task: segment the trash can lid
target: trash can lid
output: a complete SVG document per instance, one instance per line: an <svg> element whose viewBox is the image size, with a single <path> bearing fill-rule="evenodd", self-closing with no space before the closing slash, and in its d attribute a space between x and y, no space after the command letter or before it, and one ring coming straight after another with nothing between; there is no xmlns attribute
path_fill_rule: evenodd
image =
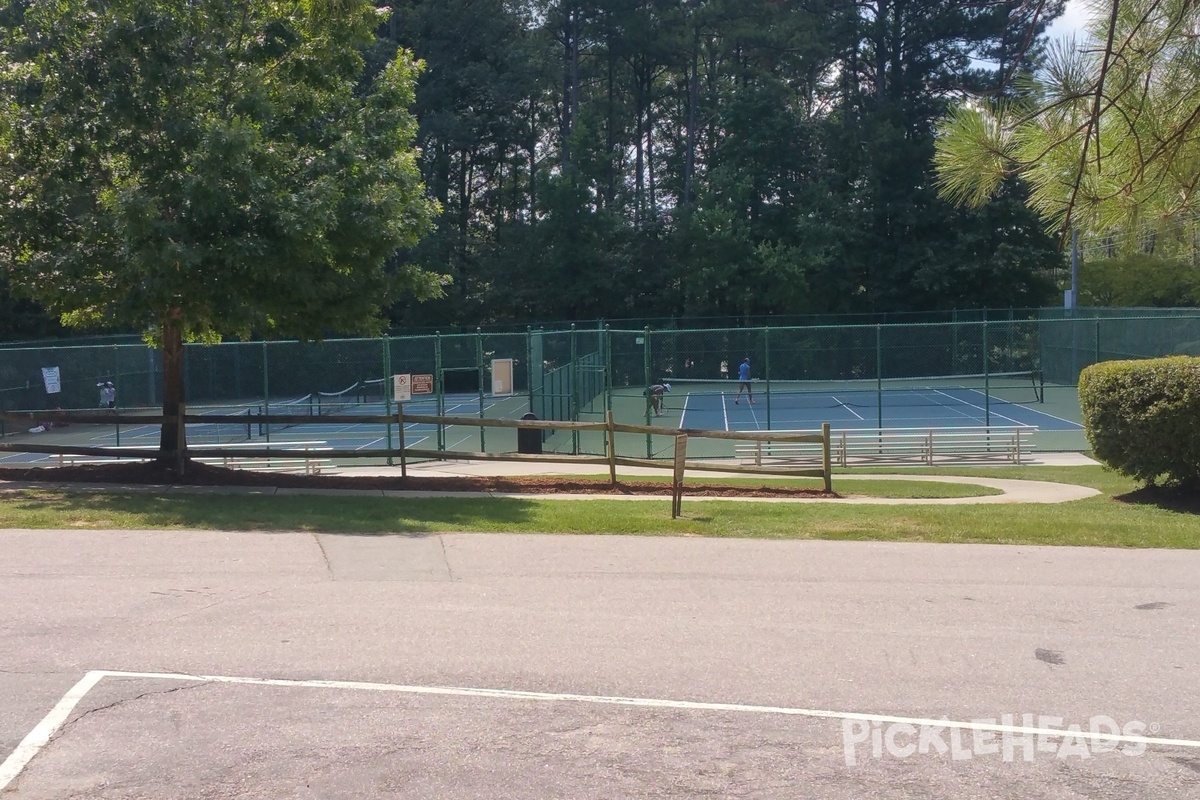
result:
<svg viewBox="0 0 1200 800"><path fill-rule="evenodd" d="M537 420L538 418L535 413L529 412L520 417L523 420Z"/></svg>

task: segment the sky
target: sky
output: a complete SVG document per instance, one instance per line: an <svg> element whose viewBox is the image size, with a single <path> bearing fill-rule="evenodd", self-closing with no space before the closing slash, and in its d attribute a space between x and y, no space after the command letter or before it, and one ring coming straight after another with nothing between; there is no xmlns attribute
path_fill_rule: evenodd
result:
<svg viewBox="0 0 1200 800"><path fill-rule="evenodd" d="M1064 14L1048 28L1047 35L1052 39L1069 37L1073 32L1080 36L1082 35L1081 29L1087 19L1087 0L1068 0Z"/></svg>

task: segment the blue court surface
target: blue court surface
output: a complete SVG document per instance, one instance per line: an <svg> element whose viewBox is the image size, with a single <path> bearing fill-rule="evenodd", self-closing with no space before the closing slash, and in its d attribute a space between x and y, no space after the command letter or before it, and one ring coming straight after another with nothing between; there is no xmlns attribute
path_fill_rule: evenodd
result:
<svg viewBox="0 0 1200 800"><path fill-rule="evenodd" d="M239 448L292 447L366 451L400 446L399 425L358 423L339 418L335 415L382 415L397 412L394 404L389 410L384 403L319 403L304 398L271 403L267 410L273 415L311 416L312 421L298 424L268 426L258 419L265 407L251 402L220 405L191 405L187 413L224 418L212 423L188 423L187 442L198 457L207 449L227 453ZM159 424L121 425L75 424L35 433L20 431L11 434L5 441L33 442L46 445L116 447L135 449L157 449L161 433ZM405 414L480 417L494 418L519 418L528 406L528 396L480 396L476 394L446 395L440 406L435 396L419 397L402 405ZM481 450L488 440L498 443L503 433L487 429L481 441L480 429L472 426L446 426L444 437L444 449ZM403 441L405 448L438 449L438 426L422 423L405 423ZM43 464L59 461L56 455L12 452L0 454L0 464ZM162 413L156 409L141 409L146 414ZM121 414L135 414L139 411L121 409Z"/></svg>
<svg viewBox="0 0 1200 800"><path fill-rule="evenodd" d="M1080 431L1083 426L1077 422L1044 409L1040 403L1012 399L1008 392L989 393L979 389L962 387L942 387L922 389L886 389L882 391L854 389L814 393L756 392L753 404L744 393L738 399L736 390L715 392L690 392L681 397L672 396L672 405L682 410L679 428L729 430L798 430L817 429L826 421L835 429L853 429L1004 426L1033 426L1046 431Z"/></svg>

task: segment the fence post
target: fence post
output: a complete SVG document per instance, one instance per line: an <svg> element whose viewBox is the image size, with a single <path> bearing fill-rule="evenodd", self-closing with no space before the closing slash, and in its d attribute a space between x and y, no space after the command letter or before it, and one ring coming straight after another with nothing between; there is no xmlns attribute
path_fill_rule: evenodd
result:
<svg viewBox="0 0 1200 800"><path fill-rule="evenodd" d="M112 379L118 387L122 384L120 372L120 345L113 344L113 368ZM118 421L114 421L115 444L116 448L120 446L120 425ZM119 416L118 402L114 394L113 405L113 409L114 415Z"/></svg>
<svg viewBox="0 0 1200 800"><path fill-rule="evenodd" d="M579 417L578 400L578 391L580 375L580 369L578 361L576 326L573 322L570 327L569 359L570 367L567 374L568 384L568 401L567 416L569 421L578 421ZM579 455L580 436L578 429L572 429L572 455Z"/></svg>
<svg viewBox="0 0 1200 800"><path fill-rule="evenodd" d="M263 396L264 402L263 407L264 415L270 415L269 388L269 370L268 343L264 340L262 344L263 374ZM262 429L267 443L270 443L270 423L265 421Z"/></svg>
<svg viewBox="0 0 1200 800"><path fill-rule="evenodd" d="M526 357L528 389L529 395L529 412L536 413L534 398L534 369L533 348L532 339L533 335L531 326L527 326L526 333ZM541 366L539 363L538 367L540 370Z"/></svg>
<svg viewBox="0 0 1200 800"><path fill-rule="evenodd" d="M767 429L772 430L771 399L770 334L770 326L764 326L763 330L765 390Z"/></svg>
<svg viewBox="0 0 1200 800"><path fill-rule="evenodd" d="M445 416L444 387L444 379L442 366L441 331L435 331L435 351L434 355L435 365L435 382L437 402L438 417ZM440 451L445 449L445 426L439 422L437 429L437 449Z"/></svg>
<svg viewBox="0 0 1200 800"><path fill-rule="evenodd" d="M982 336L983 352L983 360L985 392L985 426L990 426L990 354L988 338L988 323L985 318L983 324Z"/></svg>
<svg viewBox="0 0 1200 800"><path fill-rule="evenodd" d="M186 457L186 439L185 422L186 408L185 403L182 401L178 403L176 421L175 462L177 476L181 478L184 474Z"/></svg>
<svg viewBox="0 0 1200 800"><path fill-rule="evenodd" d="M476 334L476 357L478 368L478 377L479 417L482 421L485 417L485 389L484 385L486 374L484 363L483 332L481 327L477 327ZM485 427L481 425L479 429L480 445L480 452L486 452L485 437Z"/></svg>
<svg viewBox="0 0 1200 800"><path fill-rule="evenodd" d="M831 427L829 422L823 422L821 427L822 435L822 463L824 486L826 492L832 492L831 437Z"/></svg>
<svg viewBox="0 0 1200 800"><path fill-rule="evenodd" d="M608 456L610 477L610 484L615 487L617 483L616 466L616 436L613 412L610 408L606 413L607 431Z"/></svg>
<svg viewBox="0 0 1200 800"><path fill-rule="evenodd" d="M392 424L390 419L392 402L393 397L391 383L391 376L390 339L384 332L382 349L384 362L383 383L382 389L385 401L385 415L389 417L386 433L388 450L392 451ZM395 465L390 451L386 462L389 467Z"/></svg>
<svg viewBox="0 0 1200 800"><path fill-rule="evenodd" d="M643 336L644 358L644 391L648 391L653 382L651 376L652 361L651 354L650 326L644 328ZM649 459L653 457L653 449L652 434L646 433L646 457ZM645 417L647 427L652 424L651 413L651 405L647 394Z"/></svg>
<svg viewBox="0 0 1200 800"><path fill-rule="evenodd" d="M1095 359L1094 363L1101 363L1101 319L1098 315L1095 320Z"/></svg>
<svg viewBox="0 0 1200 800"><path fill-rule="evenodd" d="M603 355L604 359L605 399L605 411L612 412L613 386L612 363L611 332L609 326L605 324L603 333L604 339Z"/></svg>
<svg viewBox="0 0 1200 800"><path fill-rule="evenodd" d="M882 363L882 326L876 323L876 367L877 389L877 427L883 430L883 398L882 375L883 370Z"/></svg>

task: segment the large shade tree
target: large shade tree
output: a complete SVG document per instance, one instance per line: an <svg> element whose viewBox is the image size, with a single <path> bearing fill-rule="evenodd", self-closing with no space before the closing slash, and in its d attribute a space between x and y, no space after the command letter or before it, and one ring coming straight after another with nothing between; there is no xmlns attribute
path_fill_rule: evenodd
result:
<svg viewBox="0 0 1200 800"><path fill-rule="evenodd" d="M0 11L0 264L17 292L42 303L69 324L139 326L163 347L165 415L174 415L183 399L183 341L256 334L318 337L325 331L372 333L380 326L382 308L400 296L428 297L439 293L439 276L396 262L392 255L415 244L437 209L424 195L413 146L416 124L409 112L419 65L403 50L366 76L362 51L372 43L381 15L368 0L13 0ZM163 455L175 445L176 430L170 423L163 428Z"/></svg>

